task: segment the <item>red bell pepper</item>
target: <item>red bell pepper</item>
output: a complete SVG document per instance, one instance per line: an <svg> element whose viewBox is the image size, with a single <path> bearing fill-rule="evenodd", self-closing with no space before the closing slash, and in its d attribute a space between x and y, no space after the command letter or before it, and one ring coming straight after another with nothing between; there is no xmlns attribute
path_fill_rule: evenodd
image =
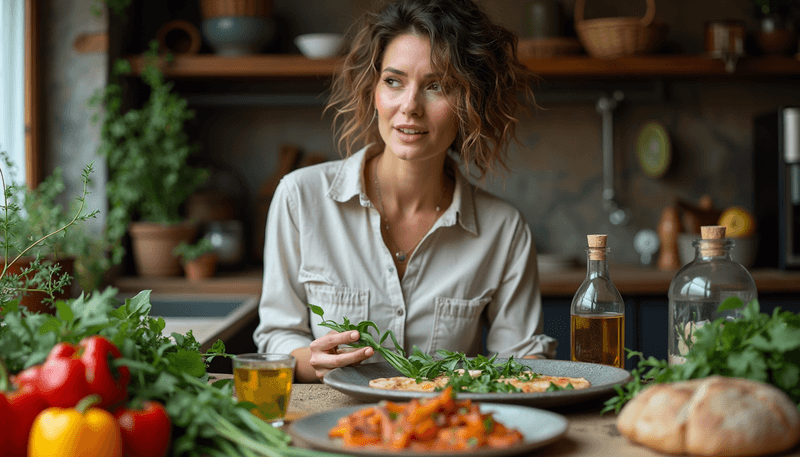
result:
<svg viewBox="0 0 800 457"><path fill-rule="evenodd" d="M18 389L29 385L34 386L38 381L39 375L40 373L41 365L35 365L23 370L16 375L12 377L11 381L13 385L17 387Z"/></svg>
<svg viewBox="0 0 800 457"><path fill-rule="evenodd" d="M9 386L7 370L0 359L0 457L26 457L27 451L28 439L33 422L36 416L48 406L35 387L37 369L33 367L23 371L13 378L14 383ZM15 390L5 390L18 385L18 381L20 386Z"/></svg>
<svg viewBox="0 0 800 457"><path fill-rule="evenodd" d="M6 457L11 455L10 451L10 447L5 444L9 443L12 435L11 428L14 420L9 402L5 395L0 394L0 444L0 457Z"/></svg>
<svg viewBox="0 0 800 457"><path fill-rule="evenodd" d="M8 392L4 395L8 400L10 408L10 425L9 429L10 435L8 441L2 441L7 449L6 457L26 457L29 437L33 423L38 414L45 410L48 406L44 399L34 387L27 385L13 392Z"/></svg>
<svg viewBox="0 0 800 457"><path fill-rule="evenodd" d="M127 396L127 387L130 380L130 373L127 367L114 367L111 362L121 357L120 351L107 339L101 336L92 336L83 339L77 346L65 343L55 345L42 365L36 386L50 406L64 408L73 408L82 399L91 394L98 394L102 398L98 406L107 409L124 401Z"/></svg>
<svg viewBox="0 0 800 457"><path fill-rule="evenodd" d="M116 410L114 415L122 433L125 457L165 457L170 449L171 431L171 421L163 405L155 401L145 401L136 407L121 407Z"/></svg>

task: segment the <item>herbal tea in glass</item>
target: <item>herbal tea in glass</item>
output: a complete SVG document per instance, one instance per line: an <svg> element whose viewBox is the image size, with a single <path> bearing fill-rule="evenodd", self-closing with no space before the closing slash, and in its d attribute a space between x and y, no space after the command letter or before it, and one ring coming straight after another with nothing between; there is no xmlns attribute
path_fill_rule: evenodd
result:
<svg viewBox="0 0 800 457"><path fill-rule="evenodd" d="M243 354L233 357L233 367L236 396L239 401L252 403L256 406L251 410L254 414L276 426L282 425L286 414L290 398L296 360L291 355L279 354Z"/></svg>

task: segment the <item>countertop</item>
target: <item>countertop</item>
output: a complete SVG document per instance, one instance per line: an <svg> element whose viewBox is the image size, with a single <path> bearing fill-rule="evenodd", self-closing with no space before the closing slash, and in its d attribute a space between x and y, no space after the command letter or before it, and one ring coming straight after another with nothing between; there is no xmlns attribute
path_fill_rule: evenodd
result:
<svg viewBox="0 0 800 457"><path fill-rule="evenodd" d="M113 284L123 292L137 292L145 289L161 293L228 293L261 295L263 274L261 270L248 270L231 273L226 273L199 283L190 283L182 277L156 278L119 277ZM666 297L670 283L676 272L619 264L610 264L609 273L615 285L623 295L658 295ZM542 297L572 297L587 274L584 266L571 268L539 271ZM776 269L750 269L759 293L800 293L800 271L787 271Z"/></svg>
<svg viewBox="0 0 800 457"><path fill-rule="evenodd" d="M602 402L594 401L551 410L566 417L570 421L567 433L556 442L534 451L535 455L560 456L624 456L663 457L663 455L640 445L633 444L619 434L615 426L616 415L612 413L600 414ZM290 400L287 416L287 423L309 415L342 407L360 405L364 404L345 394L323 384L294 384ZM800 445L791 452L783 455L800 456ZM293 444L304 447L303 443L297 442ZM286 430L291 430L288 425L283 425Z"/></svg>
<svg viewBox="0 0 800 457"><path fill-rule="evenodd" d="M234 336L247 324L257 318L258 295L222 294L164 294L153 293L151 297L151 302L166 300L202 301L212 303L217 299L228 301L240 300L241 304L223 316L167 316L163 317L166 325L161 334L168 335L172 333L186 334L190 329L193 335L200 344L203 351L207 350L218 340L226 341ZM159 314L151 312L154 316Z"/></svg>

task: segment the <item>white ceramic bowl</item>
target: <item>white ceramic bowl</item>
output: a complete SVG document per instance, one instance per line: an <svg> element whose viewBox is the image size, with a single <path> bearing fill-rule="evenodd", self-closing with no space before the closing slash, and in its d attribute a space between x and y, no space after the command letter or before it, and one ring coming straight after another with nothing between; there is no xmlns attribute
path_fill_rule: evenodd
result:
<svg viewBox="0 0 800 457"><path fill-rule="evenodd" d="M296 45L304 56L313 59L318 59L331 58L337 56L341 50L344 38L342 34L332 33L312 33L297 36L294 41Z"/></svg>

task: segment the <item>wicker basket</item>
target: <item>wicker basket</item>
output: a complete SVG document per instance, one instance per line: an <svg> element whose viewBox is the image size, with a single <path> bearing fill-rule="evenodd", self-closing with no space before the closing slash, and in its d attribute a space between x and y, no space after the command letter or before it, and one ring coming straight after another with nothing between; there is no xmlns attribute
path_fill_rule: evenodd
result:
<svg viewBox="0 0 800 457"><path fill-rule="evenodd" d="M647 0L647 9L644 17L625 17L601 18L585 20L583 14L585 0L576 0L575 7L575 26L578 37L589 55L598 58L614 58L638 54L643 54L652 52L662 45L669 28L668 24L653 21L655 14L655 0Z"/></svg>
<svg viewBox="0 0 800 457"><path fill-rule="evenodd" d="M273 0L200 0L200 5L201 15L203 19L207 19L225 16L272 17Z"/></svg>

